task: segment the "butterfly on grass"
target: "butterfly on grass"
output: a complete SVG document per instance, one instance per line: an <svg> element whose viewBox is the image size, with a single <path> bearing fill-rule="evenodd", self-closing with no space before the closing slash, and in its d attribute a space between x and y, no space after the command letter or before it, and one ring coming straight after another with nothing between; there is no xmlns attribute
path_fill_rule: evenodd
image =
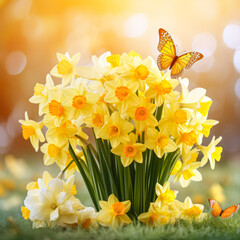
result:
<svg viewBox="0 0 240 240"><path fill-rule="evenodd" d="M209 199L208 202L209 200L211 211L211 213L213 217L217 217L220 216L222 218L228 218L230 217L240 209L240 203L229 207L224 210L222 210L220 206L215 200Z"/></svg>
<svg viewBox="0 0 240 240"><path fill-rule="evenodd" d="M172 78L176 78L182 75L184 68L188 69L197 61L203 58L202 54L198 52L188 52L183 54L179 56L176 55L176 48L174 43L169 33L163 29L161 27L159 30L159 40L158 49L160 53L159 57L158 55L157 63L160 70L161 71L166 70L164 69L170 68L171 72L171 76Z"/></svg>

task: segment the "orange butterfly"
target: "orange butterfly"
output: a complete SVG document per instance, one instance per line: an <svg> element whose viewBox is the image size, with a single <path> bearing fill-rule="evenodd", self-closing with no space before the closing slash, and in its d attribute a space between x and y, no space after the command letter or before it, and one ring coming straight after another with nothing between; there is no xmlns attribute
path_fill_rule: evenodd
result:
<svg viewBox="0 0 240 240"><path fill-rule="evenodd" d="M211 213L213 217L221 216L219 217L224 218L228 218L230 217L240 209L240 204L236 204L227 208L224 210L222 210L220 206L215 200L209 199L208 200L210 204L210 207L212 211Z"/></svg>
<svg viewBox="0 0 240 240"><path fill-rule="evenodd" d="M183 72L184 68L188 69L197 61L203 58L202 54L198 52L188 52L183 54L179 56L176 55L176 48L174 43L171 37L168 32L161 28L159 30L159 40L158 49L161 54L158 56L157 63L160 70L161 71L162 71L170 67L171 72L171 76L172 78L176 78L180 76Z"/></svg>

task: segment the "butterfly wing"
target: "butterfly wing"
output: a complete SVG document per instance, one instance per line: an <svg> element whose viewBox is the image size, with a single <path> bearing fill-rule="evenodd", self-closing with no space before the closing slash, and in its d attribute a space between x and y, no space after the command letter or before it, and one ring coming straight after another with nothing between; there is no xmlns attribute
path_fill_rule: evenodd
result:
<svg viewBox="0 0 240 240"><path fill-rule="evenodd" d="M240 206L240 204L236 204L236 205L231 206L224 210L221 214L221 218L228 218L230 217L239 210Z"/></svg>
<svg viewBox="0 0 240 240"><path fill-rule="evenodd" d="M158 49L161 54L158 56L157 63L160 70L161 72L169 67L170 67L173 61L176 56L176 48L174 43L169 33L163 29L161 27L159 30L159 40Z"/></svg>
<svg viewBox="0 0 240 240"><path fill-rule="evenodd" d="M217 217L217 216L221 215L222 211L221 207L220 206L215 200L209 199L210 207L212 211L211 213L213 217Z"/></svg>
<svg viewBox="0 0 240 240"><path fill-rule="evenodd" d="M203 58L203 55L201 53L197 52L190 52L183 54L176 59L178 60L176 60L171 68L171 76L172 78L176 78L180 76L183 72L184 68L188 69L197 61Z"/></svg>

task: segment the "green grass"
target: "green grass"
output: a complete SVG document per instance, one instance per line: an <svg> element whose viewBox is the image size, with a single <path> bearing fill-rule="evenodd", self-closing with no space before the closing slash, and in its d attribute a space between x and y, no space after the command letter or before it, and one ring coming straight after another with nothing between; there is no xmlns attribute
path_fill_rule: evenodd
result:
<svg viewBox="0 0 240 240"><path fill-rule="evenodd" d="M112 239L129 239L133 240L146 239L215 239L240 239L240 215L236 215L231 218L223 220L219 218L215 219L209 216L207 219L202 222L195 222L191 223L184 221L180 221L173 225L169 225L153 228L149 228L140 224L126 226L122 229L116 230L100 227L95 230L86 231L81 229L68 230L58 229L32 229L30 221L24 221L20 215L20 213L16 214L16 211L12 211L12 216L16 225L8 222L6 219L7 215L1 215L0 224L0 232L1 240L27 239L31 240L40 239L46 240L51 239L65 240L64 239L72 240L91 239L97 239L101 240Z"/></svg>
<svg viewBox="0 0 240 240"><path fill-rule="evenodd" d="M80 229L73 229L69 230L59 229L32 229L32 224L29 220L25 221L21 216L20 207L27 192L18 189L18 191L12 192L4 199L0 199L0 240L7 240L22 239L33 240L37 239L46 240L53 240L96 239L102 240L123 239L139 240L144 239L182 239L186 240L193 239L240 239L240 212L228 219L214 218L210 215L203 221L190 223L186 221L179 221L173 225L169 225L153 228L149 228L139 223L116 230L100 227L98 229L87 231ZM195 194L202 194L205 198L205 208L204 212L209 212L209 207L206 200L209 196L208 190L211 184L215 182L222 184L227 200L223 208L235 203L240 202L240 183L239 166L232 165L230 166L217 166L214 172L207 167L202 170L203 177L203 181L198 183L192 183L188 188L184 189L178 187L179 193L177 199L183 201L188 194L193 199ZM84 205L88 205L91 203L84 187L78 176L78 196ZM20 197L17 204L13 205L10 209L3 211L3 201L9 201L12 195ZM172 189L176 189L177 185L172 185ZM9 221L10 216L13 220Z"/></svg>

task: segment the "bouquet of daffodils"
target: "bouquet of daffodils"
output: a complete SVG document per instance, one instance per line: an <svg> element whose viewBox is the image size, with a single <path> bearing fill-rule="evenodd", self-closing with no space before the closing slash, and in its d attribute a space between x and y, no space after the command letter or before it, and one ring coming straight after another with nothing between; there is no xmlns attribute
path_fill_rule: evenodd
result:
<svg viewBox="0 0 240 240"><path fill-rule="evenodd" d="M54 226L74 226L78 225L86 229L100 225L105 226L120 227L138 220L149 225L159 225L169 223L173 223L179 219L194 219L202 217L203 205L193 204L188 196L183 203L175 199L178 192L170 189L169 177L173 175L174 182L179 182L182 187L187 187L191 181L200 181L202 177L198 169L206 164L209 160L211 168L215 168L215 162L220 160L222 148L216 146L222 139L213 137L208 146L202 146L203 137L209 137L210 129L219 122L207 119L209 109L212 103L211 99L206 96L206 90L202 88L188 89L189 82L187 78L171 79L170 71L164 72L159 70L154 60L150 57L144 59L133 51L120 55L107 52L99 57L93 56L93 67L87 67L77 66L81 54L76 54L72 58L68 55L57 54L58 63L47 76L45 85L37 83L34 89L34 95L30 98L30 102L38 105L42 121L38 122L29 119L26 111L24 120L20 120L23 138L30 141L36 151L39 151L39 142L45 142L40 149L44 155L43 160L45 165L57 164L61 171L55 179L47 172L36 182L32 182L27 185L28 192L22 208L23 218L33 221L33 227ZM85 206L74 196L77 192L74 182L74 174L79 171L85 183L95 208ZM61 79L61 83L55 85L51 76ZM197 156L202 152L201 159Z"/></svg>

